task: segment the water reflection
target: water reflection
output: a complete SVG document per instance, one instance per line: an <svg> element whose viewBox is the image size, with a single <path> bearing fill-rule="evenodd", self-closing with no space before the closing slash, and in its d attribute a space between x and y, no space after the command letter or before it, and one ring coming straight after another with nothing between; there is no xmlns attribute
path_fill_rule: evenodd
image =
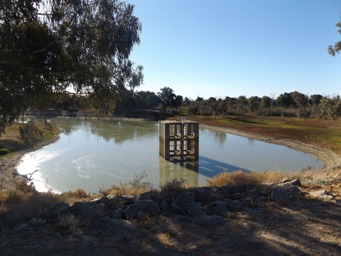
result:
<svg viewBox="0 0 341 256"><path fill-rule="evenodd" d="M223 145L226 141L227 137L227 133L225 133L213 130L207 130L208 132L209 133L213 135L214 139L214 141L220 145Z"/></svg>
<svg viewBox="0 0 341 256"><path fill-rule="evenodd" d="M159 184L162 185L168 182L169 181L176 179L183 179L189 184L195 186L199 185L199 166L197 161L193 161L175 162L167 161L160 157L159 160Z"/></svg>
<svg viewBox="0 0 341 256"><path fill-rule="evenodd" d="M97 136L107 142L112 141L118 144L121 144L128 140L135 139L142 137L153 137L157 131L157 124L149 122L124 122L124 124L120 121L114 121L92 120L81 121L73 119L55 119L51 121L56 125L64 130L66 135L70 135L73 131L82 130L85 137L89 137L90 133Z"/></svg>
<svg viewBox="0 0 341 256"><path fill-rule="evenodd" d="M160 157L159 160L159 170L160 178L159 183L164 184L169 181L175 179L184 179L188 184L197 186L200 182L199 181L199 175L206 180L215 176L220 173L225 172L233 172L239 170L241 170L247 173L251 172L250 170L237 166L219 161L211 158L200 155L199 157L199 161L191 161L177 162L167 161Z"/></svg>

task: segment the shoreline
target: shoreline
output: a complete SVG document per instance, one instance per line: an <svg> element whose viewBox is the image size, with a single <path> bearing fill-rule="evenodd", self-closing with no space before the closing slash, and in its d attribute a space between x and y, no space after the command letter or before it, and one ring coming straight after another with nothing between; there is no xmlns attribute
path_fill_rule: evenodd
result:
<svg viewBox="0 0 341 256"><path fill-rule="evenodd" d="M4 191L9 190L15 188L17 183L24 182L29 182L32 180L28 177L32 173L23 175L17 172L17 167L20 162L22 157L26 154L33 152L50 144L53 143L59 139L59 133L49 139L41 142L31 148L21 150L10 153L7 155L0 157L0 166L1 170L0 175L0 191Z"/></svg>
<svg viewBox="0 0 341 256"><path fill-rule="evenodd" d="M338 171L341 167L341 156L327 149L318 147L289 139L281 139L243 131L231 128L204 124L199 124L203 128L208 128L212 130L228 133L235 135L253 139L273 144L283 145L296 150L313 155L314 156L323 163L323 167L315 171L320 175L317 177L309 177L312 179L316 180L332 178ZM42 142L31 148L11 153L5 156L0 157L0 167L2 171L0 173L0 191L7 190L15 188L17 182L30 181L28 175L23 175L18 173L16 168L19 163L21 158L26 154L35 151L56 141L59 139L59 134L51 139ZM123 121L132 120L128 118Z"/></svg>
<svg viewBox="0 0 341 256"><path fill-rule="evenodd" d="M328 149L319 147L288 139L281 139L254 133L248 132L243 131L231 128L211 125L204 124L200 124L201 127L211 129L217 131L228 133L239 136L250 138L269 143L274 144L282 145L299 151L310 154L314 156L323 163L323 167L319 170L326 172L335 170L341 168L341 156Z"/></svg>

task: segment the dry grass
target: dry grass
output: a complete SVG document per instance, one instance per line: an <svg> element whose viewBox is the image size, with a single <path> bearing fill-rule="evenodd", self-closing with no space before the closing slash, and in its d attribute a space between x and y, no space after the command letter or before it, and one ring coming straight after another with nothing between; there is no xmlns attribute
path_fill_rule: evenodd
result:
<svg viewBox="0 0 341 256"><path fill-rule="evenodd" d="M212 178L208 180L208 184L213 187L230 186L256 186L262 184L273 183L277 183L282 182L285 178L290 179L301 179L303 174L308 175L312 175L314 170L306 170L305 172L297 173L292 173L285 175L279 171L275 171L255 172L247 173L240 171L229 173L225 172L219 174Z"/></svg>
<svg viewBox="0 0 341 256"><path fill-rule="evenodd" d="M4 227L13 226L17 225L24 221L31 220L29 219L37 218L47 211L51 207L59 201L57 196L53 194L49 193L34 193L26 194L20 191L11 191L6 203L6 209L4 206L0 215L0 227Z"/></svg>
<svg viewBox="0 0 341 256"><path fill-rule="evenodd" d="M76 202L87 202L95 198L95 196L87 193L82 189L78 189L74 191L65 192L57 196L59 200L69 204L71 205Z"/></svg>
<svg viewBox="0 0 341 256"><path fill-rule="evenodd" d="M255 186L259 184L260 184L260 180L256 177L255 173L251 173L249 174L245 173L242 171L239 171L230 173L226 172L223 172L208 180L208 184L213 187L232 186Z"/></svg>

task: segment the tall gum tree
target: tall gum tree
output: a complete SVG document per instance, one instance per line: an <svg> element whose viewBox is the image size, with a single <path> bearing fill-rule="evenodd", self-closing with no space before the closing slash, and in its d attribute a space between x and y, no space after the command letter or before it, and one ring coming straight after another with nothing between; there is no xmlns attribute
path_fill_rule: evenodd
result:
<svg viewBox="0 0 341 256"><path fill-rule="evenodd" d="M134 45L140 43L141 22L133 15L134 6L120 0L3 0L0 4L0 134L4 132L4 128L29 107L43 105L47 95L63 92L70 86L78 93L88 93L95 94L105 101L113 101L125 91L127 86L138 86L143 79L141 65L136 70L129 57ZM136 80L137 74L140 81Z"/></svg>

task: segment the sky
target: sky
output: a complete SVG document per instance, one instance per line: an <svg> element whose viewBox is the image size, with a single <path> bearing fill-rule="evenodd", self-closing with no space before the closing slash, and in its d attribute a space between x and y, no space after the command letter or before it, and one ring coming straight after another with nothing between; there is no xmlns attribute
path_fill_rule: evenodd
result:
<svg viewBox="0 0 341 256"><path fill-rule="evenodd" d="M135 46L131 54L131 59L135 64L144 66L144 83L137 90L158 92L165 86L172 88L175 94L192 99L199 97L206 99L210 97L219 98L245 96L267 96L275 98L285 92L297 91L307 95L318 94L332 97L341 94L341 54L334 57L328 54L328 47L341 39L336 23L341 19L341 0L148 0L127 0L128 3L135 5L134 12L142 24L141 41L139 45Z"/></svg>

